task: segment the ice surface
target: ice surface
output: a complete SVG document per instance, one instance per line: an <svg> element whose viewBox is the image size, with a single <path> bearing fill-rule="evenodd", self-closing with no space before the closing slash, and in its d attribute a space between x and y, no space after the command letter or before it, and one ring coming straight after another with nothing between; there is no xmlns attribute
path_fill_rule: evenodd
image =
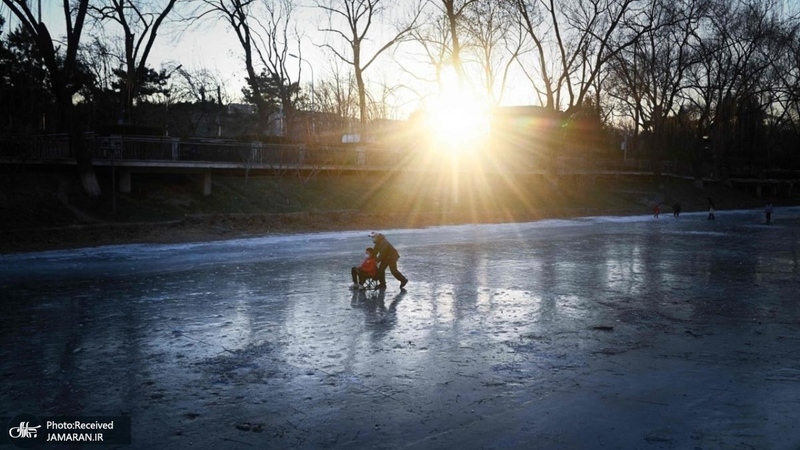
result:
<svg viewBox="0 0 800 450"><path fill-rule="evenodd" d="M134 448L238 448L236 442L260 447L425 448L484 446L526 448L531 439L547 448L591 448L602 443L624 447L732 447L742 442L758 448L791 448L800 445L796 429L800 357L793 349L800 337L798 291L800 287L800 208L778 208L768 226L760 210L718 211L716 221L706 221L706 213L624 217L594 217L526 223L381 230L401 253L399 268L411 281L405 292L387 272L389 287L385 292L349 292L349 267L357 265L370 241L365 231L289 235L173 245L139 244L0 256L2 391L0 417L24 412L41 415L130 414L135 425ZM263 433L242 432L243 423L263 425ZM569 425L577 420L584 424L579 432Z"/></svg>

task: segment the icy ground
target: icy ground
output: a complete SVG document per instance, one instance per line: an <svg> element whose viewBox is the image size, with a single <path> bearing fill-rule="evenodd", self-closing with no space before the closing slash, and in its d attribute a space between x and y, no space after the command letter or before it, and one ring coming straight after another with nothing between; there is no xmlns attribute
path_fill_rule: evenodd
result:
<svg viewBox="0 0 800 450"><path fill-rule="evenodd" d="M350 266L357 265L370 241L364 232L310 234L179 245L131 245L0 256L0 381L0 415L131 415L134 448L199 449L248 448L655 448L799 448L800 436L800 208L778 208L769 226L760 211L717 211L717 221L707 221L704 214L590 218L518 224L461 226L383 231L401 253L400 270L411 280L405 292L389 274L386 292L354 293L348 290Z"/></svg>

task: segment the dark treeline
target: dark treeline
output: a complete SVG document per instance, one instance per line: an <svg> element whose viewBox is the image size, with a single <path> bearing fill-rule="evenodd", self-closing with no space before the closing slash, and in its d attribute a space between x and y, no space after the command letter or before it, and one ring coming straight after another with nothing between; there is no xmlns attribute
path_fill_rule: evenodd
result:
<svg viewBox="0 0 800 450"><path fill-rule="evenodd" d="M81 133L123 126L135 132L184 137L217 136L308 141L309 137L335 140L393 115L395 94L406 79L441 87L447 67L454 69L458 84L476 86L494 106L506 104L524 91L563 131L551 152L580 158L582 151L622 155L632 158L674 161L698 177L712 174L723 177L741 173L763 174L776 169L800 169L800 20L783 0L443 0L392 2L385 0L323 0L315 3L320 22L312 25L327 38L319 48L329 56L330 69L309 88L309 72L320 66L303 58L296 0L249 1L215 0L64 0L64 23L40 23L36 8L23 0L1 0L10 22L0 16L0 135L69 134L85 191L96 196L99 191ZM211 23L224 23L233 38L231 50L241 56L241 77L246 86L237 100L221 88L221 76L205 68L189 68L174 60L156 69L149 62L150 49L167 33L196 32ZM400 67L397 85L368 80L378 58ZM53 36L53 30L67 28L64 36ZM513 73L525 82L509 83Z"/></svg>

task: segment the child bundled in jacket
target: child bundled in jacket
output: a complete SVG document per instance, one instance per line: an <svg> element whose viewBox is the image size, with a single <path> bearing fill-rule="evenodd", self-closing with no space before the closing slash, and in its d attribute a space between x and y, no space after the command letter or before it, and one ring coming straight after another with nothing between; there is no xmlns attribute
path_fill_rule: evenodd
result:
<svg viewBox="0 0 800 450"><path fill-rule="evenodd" d="M365 258L359 267L352 267L351 272L353 283L350 289L364 289L364 284L368 278L373 278L377 276L377 259L373 248L370 247L365 250Z"/></svg>

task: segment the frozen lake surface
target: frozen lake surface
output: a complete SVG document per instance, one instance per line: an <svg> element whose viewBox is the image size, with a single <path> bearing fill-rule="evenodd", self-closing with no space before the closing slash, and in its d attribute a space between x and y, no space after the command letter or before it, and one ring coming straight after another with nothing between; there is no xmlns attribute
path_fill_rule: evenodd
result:
<svg viewBox="0 0 800 450"><path fill-rule="evenodd" d="M716 221L705 220L706 214L588 218L516 224L455 226L408 230L381 230L400 252L399 269L411 280L405 292L387 272L388 290L356 293L348 290L350 266L358 265L369 240L366 232L318 233L175 245L141 244L0 256L0 287L4 309L0 319L0 415L131 415L135 448L599 448L799 448L800 439L800 208L777 208L769 226L760 211L718 211Z"/></svg>

